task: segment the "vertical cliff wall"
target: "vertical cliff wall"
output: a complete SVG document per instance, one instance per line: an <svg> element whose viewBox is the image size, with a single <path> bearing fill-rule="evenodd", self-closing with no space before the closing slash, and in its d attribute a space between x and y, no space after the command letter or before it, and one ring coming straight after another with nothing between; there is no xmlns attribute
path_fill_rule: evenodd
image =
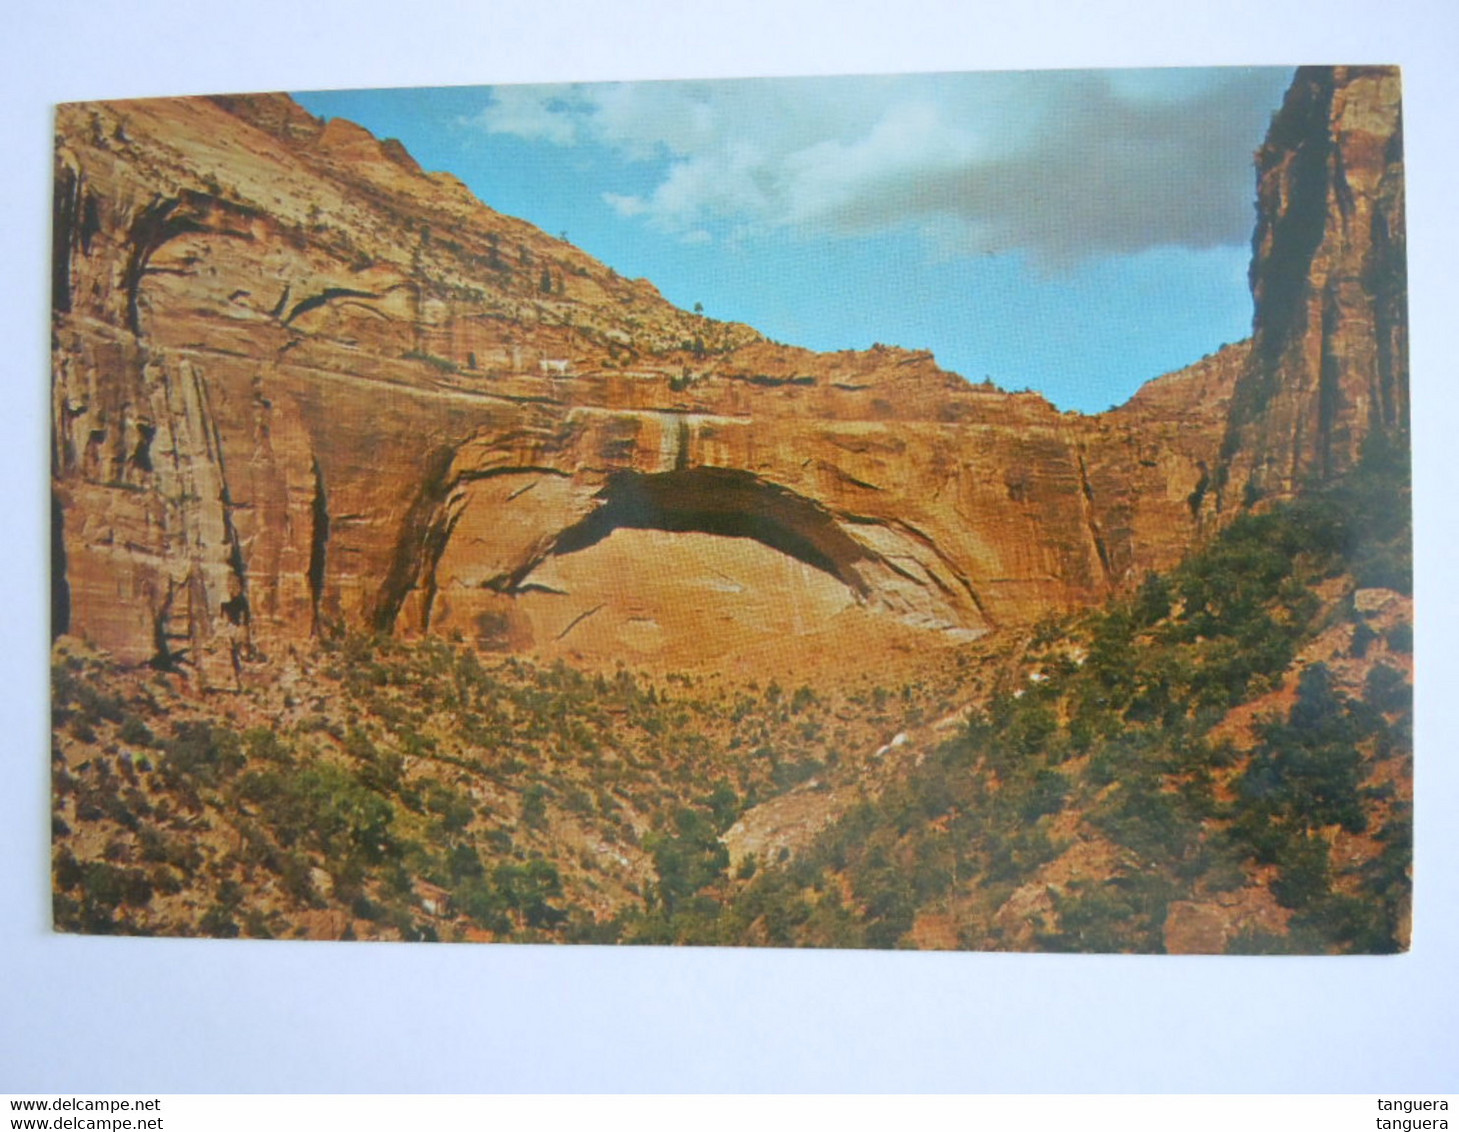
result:
<svg viewBox="0 0 1459 1132"><path fill-rule="evenodd" d="M1377 434L1403 447L1408 443L1408 388L1402 129L1399 71L1389 66L1301 67L1257 157L1257 216L1250 276L1255 308L1251 357L1235 389L1225 443L1219 506L1228 510L1329 480L1355 464L1369 435Z"/></svg>

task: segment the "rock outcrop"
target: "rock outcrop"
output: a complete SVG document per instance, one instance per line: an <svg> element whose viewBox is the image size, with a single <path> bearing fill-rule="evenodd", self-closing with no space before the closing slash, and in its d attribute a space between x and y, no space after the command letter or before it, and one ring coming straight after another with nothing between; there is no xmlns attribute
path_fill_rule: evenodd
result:
<svg viewBox="0 0 1459 1132"><path fill-rule="evenodd" d="M1341 474L1356 463L1369 436L1378 435L1406 452L1408 437L1407 305L1400 80L1397 67L1301 67L1257 157L1257 222L1250 275L1255 307L1251 357L1235 391L1224 451L1221 506L1229 512L1264 497L1283 497Z"/></svg>
<svg viewBox="0 0 1459 1132"><path fill-rule="evenodd" d="M252 661L334 627L458 634L482 647L601 663L691 664L732 655L749 665L923 650L1090 603L1177 559L1203 529L1217 472L1259 481L1277 467L1341 466L1360 439L1353 412L1327 413L1333 389L1373 420L1403 420L1401 282L1385 265L1402 252L1401 205L1386 103L1392 77L1358 70L1332 84L1305 73L1262 157L1264 218L1253 275L1261 308L1253 351L1240 344L1150 386L1120 410L1089 418L942 372L930 355L889 348L819 355L672 307L644 280L626 280L572 246L480 204L455 177L423 172L403 149L345 121L319 122L283 95L71 105L58 109L54 256L54 627L84 637L124 661L194 672L208 686L240 682ZM1326 192L1337 204L1315 252L1323 270L1305 290L1289 279L1308 197ZM1305 140L1283 141L1314 114L1338 124L1320 164L1344 177L1315 184ZM1370 329L1380 342L1365 353L1348 340ZM1279 433L1290 425L1299 438L1285 457ZM1366 307L1350 292L1377 279Z"/></svg>

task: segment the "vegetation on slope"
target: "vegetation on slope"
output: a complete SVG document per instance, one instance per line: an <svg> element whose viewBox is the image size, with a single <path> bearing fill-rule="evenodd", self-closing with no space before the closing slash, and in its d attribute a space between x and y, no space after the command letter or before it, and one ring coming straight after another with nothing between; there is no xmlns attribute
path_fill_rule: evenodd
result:
<svg viewBox="0 0 1459 1132"><path fill-rule="evenodd" d="M732 687L686 676L594 675L512 659L486 666L469 647L350 636L279 664L274 685L230 698L190 700L166 673L126 672L76 647L59 647L54 672L55 920L63 930L173 934L1080 950L1389 951L1406 945L1410 847L1409 539L1406 467L1396 454L1378 450L1340 487L1241 517L1168 576L1149 575L1134 595L1041 631L998 664L982 656L902 688ZM723 835L747 810L790 791L847 798L801 847L731 861ZM976 705L964 727L942 742L926 727L900 754L887 754L886 735L943 716L959 703ZM1001 672L986 693L972 681Z"/></svg>
<svg viewBox="0 0 1459 1132"><path fill-rule="evenodd" d="M726 854L717 837L749 806L817 779L861 779L864 752L903 714L949 709L953 678L900 690L848 687L822 697L807 686L723 686L683 674L654 679L625 669L604 676L514 659L484 665L476 652L455 642L346 636L277 666L277 681L236 695L192 699L174 674L124 669L70 642L58 647L53 675L56 923L64 929L104 932L273 936L350 934L381 938L618 939L615 914L626 906L675 907L722 869Z"/></svg>
<svg viewBox="0 0 1459 1132"><path fill-rule="evenodd" d="M1241 518L1166 578L1149 575L1137 594L1067 626L1050 626L1030 644L1016 688L1010 680L957 739L944 744L902 781L849 814L804 857L742 889L709 929L694 919L666 934L710 942L877 946L917 945L919 920L941 919L941 942L967 947L1110 951L1163 951L1172 905L1237 906L1237 892L1275 897L1266 929L1227 932L1223 943L1233 951L1390 951L1406 946L1410 848L1411 627L1401 615L1377 632L1355 598L1363 590L1380 602L1410 591L1406 467L1392 454L1375 450L1359 473L1334 490Z"/></svg>

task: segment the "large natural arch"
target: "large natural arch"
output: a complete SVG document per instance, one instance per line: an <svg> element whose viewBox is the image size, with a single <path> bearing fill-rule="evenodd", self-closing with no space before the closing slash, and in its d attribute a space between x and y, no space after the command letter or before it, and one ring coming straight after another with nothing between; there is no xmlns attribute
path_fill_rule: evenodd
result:
<svg viewBox="0 0 1459 1132"><path fill-rule="evenodd" d="M627 471L612 474L599 494L600 504L585 517L562 530L541 552L498 586L507 593L521 584L545 558L577 553L595 545L620 528L685 532L751 539L832 576L865 600L870 589L856 567L870 558L870 551L845 532L827 510L813 501L742 470L700 467L650 474Z"/></svg>
<svg viewBox="0 0 1459 1132"><path fill-rule="evenodd" d="M698 656L770 645L794 653L795 641L815 638L823 652L839 633L843 650L870 632L920 639L928 632L945 642L967 639L989 628L969 587L924 535L893 522L842 514L785 486L738 468L696 467L657 472L615 471L592 483L544 468L514 469L456 485L431 521L433 558L421 570L419 627L435 632L460 632L482 647L603 659L618 651L638 660L664 659L691 666Z"/></svg>

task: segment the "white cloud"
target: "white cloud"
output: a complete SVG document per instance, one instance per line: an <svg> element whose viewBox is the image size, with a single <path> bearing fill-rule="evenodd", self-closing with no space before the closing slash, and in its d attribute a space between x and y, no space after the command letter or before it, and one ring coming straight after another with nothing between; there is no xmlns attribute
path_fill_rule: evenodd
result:
<svg viewBox="0 0 1459 1132"><path fill-rule="evenodd" d="M565 146L594 142L633 162L657 162L663 169L653 190L639 195L605 191L604 198L620 214L702 242L710 231L762 232L788 228L821 233L862 234L908 226L937 234L942 253L1024 251L1047 265L1168 245L1202 248L1242 243L1250 236L1253 188L1250 156L1290 75L1277 69L1187 71L1005 73L497 88L477 123L486 129Z"/></svg>
<svg viewBox="0 0 1459 1132"><path fill-rule="evenodd" d="M622 216L632 217L644 214L649 210L649 205L640 197L609 192L604 192L602 196L604 201Z"/></svg>
<svg viewBox="0 0 1459 1132"><path fill-rule="evenodd" d="M550 88L526 86L502 86L493 89L492 103L472 121L492 132L545 140L558 145L573 145L579 140L579 116L571 112L572 102L546 93Z"/></svg>

